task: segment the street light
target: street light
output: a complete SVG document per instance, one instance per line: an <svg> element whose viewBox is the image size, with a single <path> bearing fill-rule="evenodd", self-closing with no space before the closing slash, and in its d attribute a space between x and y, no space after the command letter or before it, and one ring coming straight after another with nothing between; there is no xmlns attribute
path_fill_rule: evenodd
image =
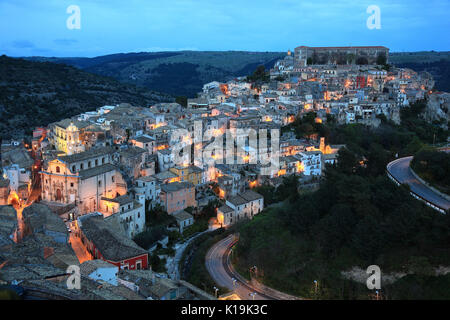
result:
<svg viewBox="0 0 450 320"><path fill-rule="evenodd" d="M318 281L316 280L314 280L315 287L315 291L317 294L318 286Z"/></svg>
<svg viewBox="0 0 450 320"><path fill-rule="evenodd" d="M218 288L214 286L213 288L215 291L215 296L217 299L217 294L219 289Z"/></svg>
<svg viewBox="0 0 450 320"><path fill-rule="evenodd" d="M249 296L253 297L252 298L252 300L254 300L257 293L255 292L251 293L249 293Z"/></svg>
<svg viewBox="0 0 450 320"><path fill-rule="evenodd" d="M232 277L233 287L235 287L237 281L234 277L233 279Z"/></svg>

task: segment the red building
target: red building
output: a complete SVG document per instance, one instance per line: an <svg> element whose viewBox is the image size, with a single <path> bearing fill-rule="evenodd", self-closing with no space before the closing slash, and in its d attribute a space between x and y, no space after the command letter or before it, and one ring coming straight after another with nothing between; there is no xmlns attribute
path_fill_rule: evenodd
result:
<svg viewBox="0 0 450 320"><path fill-rule="evenodd" d="M364 76L357 76L356 81L356 87L357 89L361 88L365 88L367 85L367 78Z"/></svg>
<svg viewBox="0 0 450 320"><path fill-rule="evenodd" d="M78 223L79 235L88 252L92 255L94 259L101 259L117 266L121 269L129 269L133 270L148 269L148 263L149 259L147 251L140 247L134 242L121 233L119 228L110 222L105 221L103 217L100 213L92 213L78 218L77 223Z"/></svg>

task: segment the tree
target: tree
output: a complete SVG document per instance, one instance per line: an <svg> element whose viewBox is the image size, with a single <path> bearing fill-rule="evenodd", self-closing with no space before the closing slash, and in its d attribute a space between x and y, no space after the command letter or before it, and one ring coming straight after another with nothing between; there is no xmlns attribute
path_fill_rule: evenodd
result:
<svg viewBox="0 0 450 320"><path fill-rule="evenodd" d="M177 103L183 106L183 107L187 107L187 97L185 96L177 96L175 99L176 103Z"/></svg>
<svg viewBox="0 0 450 320"><path fill-rule="evenodd" d="M380 53L377 57L376 63L378 64L376 65L381 65L385 66L387 63L387 58L385 54L384 53Z"/></svg>
<svg viewBox="0 0 450 320"><path fill-rule="evenodd" d="M367 65L368 63L368 59L365 57L358 57L356 60L356 64L359 65Z"/></svg>

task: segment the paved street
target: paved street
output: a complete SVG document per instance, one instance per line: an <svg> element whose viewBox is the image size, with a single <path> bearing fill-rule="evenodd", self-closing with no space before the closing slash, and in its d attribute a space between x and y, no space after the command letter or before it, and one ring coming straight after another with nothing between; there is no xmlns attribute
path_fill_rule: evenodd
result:
<svg viewBox="0 0 450 320"><path fill-rule="evenodd" d="M72 247L78 259L80 264L88 260L92 260L93 258L91 254L86 250L80 238L78 237L72 232L70 235L70 239L69 240Z"/></svg>
<svg viewBox="0 0 450 320"><path fill-rule="evenodd" d="M231 235L217 243L210 249L206 255L206 267L216 283L233 291L243 300L252 300L251 293L258 292L255 296L255 300L269 300L275 299L254 288L244 279L237 274L233 274L235 279L238 279L233 287L233 278L230 274L230 270L226 267L224 262L228 254L228 248L235 240L233 235Z"/></svg>
<svg viewBox="0 0 450 320"><path fill-rule="evenodd" d="M450 202L437 194L432 190L415 178L413 174L411 173L409 165L413 157L411 155L410 157L406 157L395 160L388 164L387 168L389 173L401 183L407 183L410 187L412 191L421 197L434 204L449 211L450 206Z"/></svg>

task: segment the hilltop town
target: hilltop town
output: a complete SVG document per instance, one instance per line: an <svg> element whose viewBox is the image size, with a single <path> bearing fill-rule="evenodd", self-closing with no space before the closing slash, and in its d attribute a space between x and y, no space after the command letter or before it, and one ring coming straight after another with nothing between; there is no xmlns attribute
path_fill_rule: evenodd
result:
<svg viewBox="0 0 450 320"><path fill-rule="evenodd" d="M400 125L400 111L428 97L436 111L427 116L432 120L448 117L449 94L433 91L434 81L430 74L388 65L389 49L384 47L325 47L315 48L300 46L275 63L273 69L258 68L253 75L224 82L216 81L204 84L196 98L189 98L184 105L173 102L139 106L127 103L99 106L96 110L53 122L47 126L34 128L32 137L23 141L12 139L1 144L0 211L0 267L2 271L0 282L34 288L43 295L96 299L215 299L211 295L180 279L176 257L190 237L203 232L229 227L242 220L252 219L267 207L264 196L254 190L261 186L279 187L287 176L296 176L302 188L317 189L327 165L334 165L344 144L333 145L317 132L299 138L291 127L298 121L313 116L313 123L360 124L376 129L384 120ZM83 292L75 294L64 286L67 276L60 276L71 265L80 265ZM251 139L254 133L257 144Z"/></svg>

